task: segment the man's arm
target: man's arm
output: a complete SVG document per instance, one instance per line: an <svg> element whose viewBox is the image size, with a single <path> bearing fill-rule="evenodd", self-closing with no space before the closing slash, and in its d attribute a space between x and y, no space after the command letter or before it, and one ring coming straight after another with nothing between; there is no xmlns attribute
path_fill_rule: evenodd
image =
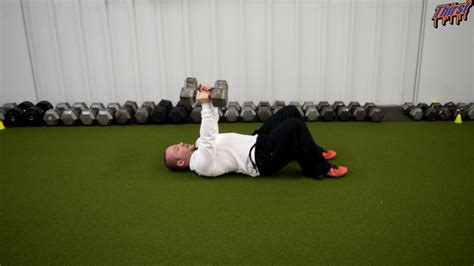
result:
<svg viewBox="0 0 474 266"><path fill-rule="evenodd" d="M213 107L210 102L210 85L204 84L200 86L200 90L196 96L196 101L202 105L200 133L200 137L198 149L193 159L196 160L197 173L208 176L215 176L223 173L218 173L215 168L216 153L215 142L217 136L219 132L218 127L219 114L217 108Z"/></svg>

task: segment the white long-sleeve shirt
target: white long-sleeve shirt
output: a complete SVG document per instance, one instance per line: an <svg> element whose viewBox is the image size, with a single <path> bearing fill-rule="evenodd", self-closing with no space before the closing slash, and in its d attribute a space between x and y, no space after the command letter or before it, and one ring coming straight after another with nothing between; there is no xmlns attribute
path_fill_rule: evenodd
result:
<svg viewBox="0 0 474 266"><path fill-rule="evenodd" d="M202 118L200 130L200 136L196 142L197 150L191 155L190 164L190 169L200 175L212 177L222 175L226 173L233 172L241 173L252 176L259 176L258 171L254 169L252 162L250 161L249 154L251 147L256 143L257 135L246 135L234 133L227 133L219 134L218 124L219 116L218 109L214 107L209 103L202 104L201 116ZM255 149L252 149L251 155L254 163L255 161Z"/></svg>

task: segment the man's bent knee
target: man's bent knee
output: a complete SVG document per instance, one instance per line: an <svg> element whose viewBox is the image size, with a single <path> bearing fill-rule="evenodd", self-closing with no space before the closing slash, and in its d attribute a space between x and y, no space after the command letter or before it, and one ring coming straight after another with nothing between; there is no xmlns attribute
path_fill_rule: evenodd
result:
<svg viewBox="0 0 474 266"><path fill-rule="evenodd" d="M288 105L279 110L279 112L284 112L286 116L292 117L301 118L301 114L300 113L296 107L297 106L290 105Z"/></svg>
<svg viewBox="0 0 474 266"><path fill-rule="evenodd" d="M292 113L296 113L298 112L298 108L297 110L296 106L292 105L286 105L288 106L284 106L281 110L286 110L284 111Z"/></svg>
<svg viewBox="0 0 474 266"><path fill-rule="evenodd" d="M297 128L298 127L306 127L305 122L299 118L295 117L291 117L293 118L288 118L285 122L286 126Z"/></svg>

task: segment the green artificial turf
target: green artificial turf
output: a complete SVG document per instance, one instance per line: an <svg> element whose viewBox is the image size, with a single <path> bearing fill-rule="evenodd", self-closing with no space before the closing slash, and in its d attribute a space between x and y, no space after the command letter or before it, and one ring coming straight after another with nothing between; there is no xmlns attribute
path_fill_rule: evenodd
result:
<svg viewBox="0 0 474 266"><path fill-rule="evenodd" d="M163 165L163 151L167 145L182 141L193 143L198 133L199 125L11 128L0 132L0 265L149 264L294 264L382 265L386 264L469 265L474 264L474 177L473 172L474 152L474 121L458 125L451 122L359 123L308 123L316 142L339 153L334 163L349 166L349 174L343 179L318 181L301 176L297 163L292 163L276 176L254 178L236 174L215 178L204 178L192 173L169 172ZM220 132L251 133L259 124L220 124Z"/></svg>

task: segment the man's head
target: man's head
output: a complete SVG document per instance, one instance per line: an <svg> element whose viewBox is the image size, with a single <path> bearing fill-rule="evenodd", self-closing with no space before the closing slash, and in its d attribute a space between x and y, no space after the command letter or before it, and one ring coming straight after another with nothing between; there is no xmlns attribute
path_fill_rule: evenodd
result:
<svg viewBox="0 0 474 266"><path fill-rule="evenodd" d="M180 143L178 144L172 145L167 148L164 153L164 162L166 166L170 169L174 171L186 170L189 169L190 158L192 154L195 149L195 145L191 144Z"/></svg>

